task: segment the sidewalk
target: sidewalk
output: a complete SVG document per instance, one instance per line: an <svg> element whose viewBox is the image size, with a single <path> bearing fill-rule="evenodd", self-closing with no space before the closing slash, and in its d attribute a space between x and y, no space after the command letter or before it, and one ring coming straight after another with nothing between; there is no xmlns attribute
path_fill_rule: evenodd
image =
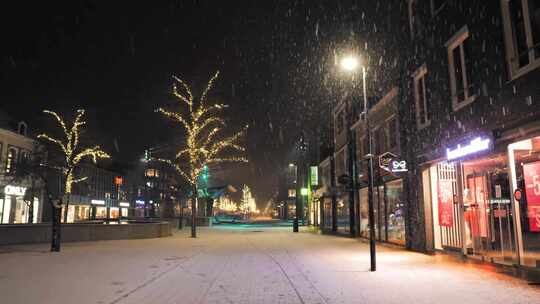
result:
<svg viewBox="0 0 540 304"><path fill-rule="evenodd" d="M369 272L369 251L367 245L356 240L303 232L295 234L283 228L229 229L202 228L198 239L190 239L188 229L168 238L144 240L111 241L65 244L60 254L47 253L47 245L0 247L0 303L97 303L101 304L126 303L372 303L506 303L540 303L540 289L521 280L496 272L493 268L467 263L459 263L444 255L432 256L378 246L378 272Z"/></svg>

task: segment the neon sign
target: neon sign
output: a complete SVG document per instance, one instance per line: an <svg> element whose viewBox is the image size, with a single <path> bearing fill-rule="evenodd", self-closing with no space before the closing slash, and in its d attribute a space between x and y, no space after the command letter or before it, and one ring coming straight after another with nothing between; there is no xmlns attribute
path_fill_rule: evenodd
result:
<svg viewBox="0 0 540 304"><path fill-rule="evenodd" d="M447 149L446 151L448 160L452 160L478 152L483 151L489 149L490 139L478 137L472 140L471 140L469 144L461 146L459 143L455 149Z"/></svg>

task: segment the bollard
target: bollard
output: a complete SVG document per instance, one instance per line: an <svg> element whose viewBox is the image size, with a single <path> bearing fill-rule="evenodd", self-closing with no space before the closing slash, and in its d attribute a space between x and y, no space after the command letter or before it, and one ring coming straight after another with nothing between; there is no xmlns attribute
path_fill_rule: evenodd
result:
<svg viewBox="0 0 540 304"><path fill-rule="evenodd" d="M293 232L298 232L299 230L298 224L299 226L298 220L296 217L293 222Z"/></svg>
<svg viewBox="0 0 540 304"><path fill-rule="evenodd" d="M183 217L180 217L178 223L178 230L182 230L183 228Z"/></svg>

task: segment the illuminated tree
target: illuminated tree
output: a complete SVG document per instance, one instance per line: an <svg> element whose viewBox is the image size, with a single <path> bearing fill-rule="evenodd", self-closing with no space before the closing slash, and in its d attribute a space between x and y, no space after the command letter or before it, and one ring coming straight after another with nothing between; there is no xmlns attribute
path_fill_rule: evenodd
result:
<svg viewBox="0 0 540 304"><path fill-rule="evenodd" d="M190 185L192 189L192 237L196 237L196 216L198 185L199 177L208 165L225 162L248 162L244 157L223 156L228 152L242 152L246 150L238 143L245 133L247 126L240 131L231 136L221 136L226 125L224 119L218 116L219 112L227 106L223 104L207 102L207 96L213 86L214 82L219 77L219 71L209 81L199 99L195 100L190 87L181 79L174 76L173 94L182 106L188 109L183 112L175 112L160 108L156 111L178 123L186 132L186 142L183 148L177 152L173 160L161 159L175 167L178 172Z"/></svg>
<svg viewBox="0 0 540 304"><path fill-rule="evenodd" d="M251 190L247 185L244 185L243 189L242 190L242 197L241 201L240 210L244 213L244 217L247 219L248 216L253 213L257 211L255 199L252 197Z"/></svg>
<svg viewBox="0 0 540 304"><path fill-rule="evenodd" d="M54 138L46 134L41 134L37 137L50 142L58 147L62 155L60 164L58 164L58 168L62 173L64 184L64 192L68 197L68 201L64 202L65 206L64 223L67 218L67 210L69 203L69 194L71 194L73 185L87 179L87 177L77 177L75 171L82 160L89 157L95 164L100 159L106 159L111 157L97 145L89 148L81 146L80 141L81 132L86 122L82 120L86 111L79 109L71 126L67 125L62 117L59 116L56 112L45 110L43 112L54 117L63 131L65 137L63 140Z"/></svg>

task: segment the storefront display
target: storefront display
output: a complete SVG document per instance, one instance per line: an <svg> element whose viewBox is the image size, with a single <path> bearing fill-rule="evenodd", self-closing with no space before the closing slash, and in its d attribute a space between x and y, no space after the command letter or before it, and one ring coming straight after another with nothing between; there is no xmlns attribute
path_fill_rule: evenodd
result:
<svg viewBox="0 0 540 304"><path fill-rule="evenodd" d="M4 189L4 197L0 199L0 224L24 224L29 222L29 217L32 216L33 223L37 223L39 218L39 213L40 203L38 198L36 197L32 203L22 200L26 190L26 187L7 185ZM29 204L32 204L33 214L30 214L31 209Z"/></svg>
<svg viewBox="0 0 540 304"><path fill-rule="evenodd" d="M118 207L110 207L109 210L109 218L113 219L117 219L119 216L120 211Z"/></svg>
<svg viewBox="0 0 540 304"><path fill-rule="evenodd" d="M95 212L95 217L96 219L100 219L107 218L107 208L105 207L95 207L96 213Z"/></svg>
<svg viewBox="0 0 540 304"><path fill-rule="evenodd" d="M477 157L470 156L465 159L458 159L451 162L443 161L433 165L423 173L425 183L430 181L431 185L424 184L424 191L432 191L431 195L424 193L424 197L431 200L431 206L433 218L433 240L435 249L459 250L470 256L499 263L510 264L514 263L516 256L512 206L510 198L511 194L508 170L508 160L505 153L492 153L488 155Z"/></svg>
<svg viewBox="0 0 540 304"><path fill-rule="evenodd" d="M403 190L402 179L386 183L386 199L387 205L386 209L387 213L386 219L387 223L387 241L395 244L405 245L405 224L404 209L405 205L403 199Z"/></svg>
<svg viewBox="0 0 540 304"><path fill-rule="evenodd" d="M397 179L386 182L382 185L374 187L373 193L375 236L376 240L388 242L400 245L405 245L405 223L404 210L405 204L403 200L403 183L401 179ZM359 208L358 216L360 232L360 237L369 238L368 199L368 188L364 187L359 190Z"/></svg>
<svg viewBox="0 0 540 304"><path fill-rule="evenodd" d="M331 229L332 227L332 199L328 197L324 197L326 198L323 198L323 215L322 224L325 229Z"/></svg>
<svg viewBox="0 0 540 304"><path fill-rule="evenodd" d="M349 206L348 195L342 195L342 196L338 198L337 205L337 227L338 231L345 233L349 233L350 231L350 227Z"/></svg>
<svg viewBox="0 0 540 304"><path fill-rule="evenodd" d="M519 221L515 222L518 233L518 239L520 251L520 264L530 267L540 267L540 163L540 136L522 140L508 146L508 154L511 164L512 192L519 189L522 193L522 197L518 200L512 199L516 207L516 215L519 215Z"/></svg>

